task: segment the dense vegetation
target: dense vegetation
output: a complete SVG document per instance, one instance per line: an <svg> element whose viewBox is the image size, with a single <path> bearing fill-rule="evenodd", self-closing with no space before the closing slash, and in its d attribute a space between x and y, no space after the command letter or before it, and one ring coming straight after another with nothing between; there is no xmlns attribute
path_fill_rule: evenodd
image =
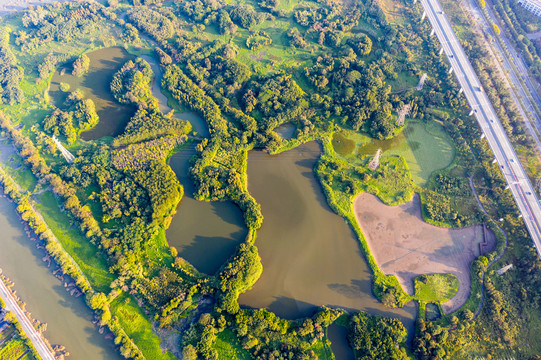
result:
<svg viewBox="0 0 541 360"><path fill-rule="evenodd" d="M168 3L147 0L130 3L70 3L34 7L6 19L0 44L2 111L0 125L38 181L35 191L20 188L0 167L0 179L4 192L18 203L18 211L63 269L78 284L102 325L109 326L124 357L142 359L182 357L186 359L332 359L325 329L339 318L347 318L348 338L357 359L407 359L405 345L406 331L400 321L357 312L347 315L342 310L322 308L311 317L288 321L262 309L244 309L238 305L238 295L254 286L263 270L257 247L257 231L265 221L259 205L248 191L246 173L248 151L259 147L276 154L313 139L323 143L323 153L315 169L331 209L345 218L354 231L372 272L375 295L387 306L402 306L413 299L419 302L419 317L412 349L418 358L470 358L476 345L483 344L476 356L500 355L506 349L523 358L535 351L521 345L518 328L538 335L538 331L508 314L524 312L539 323L540 292L531 288L541 280L541 270L522 223L516 219L516 209L490 152L460 94L426 22L420 22L422 8L392 0L399 10L392 18L380 4L369 0L353 3L300 1L286 4L276 0L231 2L203 0ZM498 233L498 249L472 263L472 296L463 308L434 322L424 319L426 302L442 302L456 292L457 282L452 276L427 276L416 279L416 295L406 294L395 277L381 272L353 215L352 202L360 192L372 192L389 206L409 201L415 192L420 192L425 220L439 226L458 227L484 222ZM213 277L200 273L168 245L164 236L184 192L166 161L188 141L194 141L196 150L189 173L195 187L194 198L203 201L233 201L243 211L248 236ZM160 84L173 107L195 111L207 124L209 137L192 134L190 123L162 112L150 86L159 77L142 57L126 62L107 85L116 101L137 108L120 135L82 142L79 134L100 122L93 102L77 89L71 89L65 103L55 108L46 95L51 73L60 65L71 64L74 75L84 78L91 64L82 50L119 44L134 54L154 54L164 75ZM383 156L377 169L368 168L373 155L358 151L365 143L394 138L408 127L397 123L397 112L406 105L411 106L410 116L426 126L439 124L457 150L451 167L434 172L423 187L413 183L407 160L402 155ZM501 86L482 65L485 53L474 41L467 47L484 81L509 135L522 146L528 145L509 97L496 90ZM79 233L75 238L95 255L95 259L85 259L36 209L48 189ZM516 261L517 275L529 279L530 289L496 276L489 264L505 249L505 237L491 219L502 219L510 255L499 262ZM180 341L172 352L162 352L153 325L165 332L180 332ZM55 135L76 155L73 163L65 163L47 135ZM286 141L275 131L282 124L294 124L296 133ZM417 77L426 72L430 73L422 91L416 90ZM487 211L478 208L470 179ZM111 276L98 280L93 267ZM492 347L502 339L506 348ZM487 292L483 305L480 294Z"/></svg>

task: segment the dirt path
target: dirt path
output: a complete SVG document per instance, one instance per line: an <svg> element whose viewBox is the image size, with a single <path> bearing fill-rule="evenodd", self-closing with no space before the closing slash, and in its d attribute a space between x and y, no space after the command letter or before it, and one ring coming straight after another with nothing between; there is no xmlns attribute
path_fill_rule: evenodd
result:
<svg viewBox="0 0 541 360"><path fill-rule="evenodd" d="M469 267L471 263L479 255L479 244L483 239L483 227L478 225L460 229L447 229L428 224L422 220L419 196L416 195L412 201L395 207L391 207L384 204L375 196L366 193L358 195L354 203L354 208L357 220L367 240L374 258L382 271L386 274L395 274L407 293L414 294L413 279L420 274L449 273L456 275L459 281L459 288L457 294L442 306L446 313L452 312L464 304L470 295L470 274ZM490 234L488 250L492 250L495 243L494 234Z"/></svg>

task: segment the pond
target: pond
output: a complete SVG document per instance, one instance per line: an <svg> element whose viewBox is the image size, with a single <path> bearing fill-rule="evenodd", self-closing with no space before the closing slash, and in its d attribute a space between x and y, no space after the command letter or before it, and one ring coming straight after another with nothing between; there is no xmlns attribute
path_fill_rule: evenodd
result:
<svg viewBox="0 0 541 360"><path fill-rule="evenodd" d="M411 330L416 312L415 306L411 304L402 309L387 309L372 296L371 273L360 251L358 240L343 218L333 213L329 207L313 169L321 152L319 144L312 142L275 156L271 156L261 151L250 151L248 158L248 187L250 192L261 205L264 218L263 227L258 231L256 242L263 265L263 273L252 289L242 294L239 299L240 304L256 308L266 308L285 318L292 319L310 315L321 305L368 311L370 313L398 317Z"/></svg>
<svg viewBox="0 0 541 360"><path fill-rule="evenodd" d="M274 129L274 130L281 138L285 140L289 140L293 138L295 134L296 130L296 126L293 124L289 122L281 125Z"/></svg>
<svg viewBox="0 0 541 360"><path fill-rule="evenodd" d="M240 209L234 204L230 202L207 202L197 201L193 196L194 186L188 175L190 160L195 153L194 146L180 151L172 156L169 163L171 167L175 172L184 189L184 196L166 233L169 245L177 248L179 255L194 265L197 270L211 275L215 273L220 267L235 251L237 247L245 238L247 234L247 229L244 224L243 215Z"/></svg>
<svg viewBox="0 0 541 360"><path fill-rule="evenodd" d="M111 47L94 51L87 54L90 60L90 65L88 73L81 77L71 75L72 67L71 63L57 69L52 78L49 93L57 107L62 107L69 93L78 89L84 93L85 97L90 99L94 102L99 119L99 123L92 129L81 133L81 138L85 140L95 140L104 136L116 136L121 134L129 120L136 110L134 105L121 104L116 101L110 91L110 83L115 73L122 67L124 63L135 58L120 47ZM60 83L69 84L69 91L65 92L60 89Z"/></svg>

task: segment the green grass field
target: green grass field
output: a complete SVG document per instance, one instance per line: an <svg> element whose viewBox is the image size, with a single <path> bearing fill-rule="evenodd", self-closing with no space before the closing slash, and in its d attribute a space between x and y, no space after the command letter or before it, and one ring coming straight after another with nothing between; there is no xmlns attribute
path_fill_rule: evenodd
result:
<svg viewBox="0 0 541 360"><path fill-rule="evenodd" d="M424 186L434 171L445 168L452 163L455 151L452 142L440 124L436 122L425 123L417 121L409 121L405 129L394 138L387 140L374 140L364 135L345 130L341 130L339 137L340 143L333 137L333 146L335 151L350 162L355 161L364 156L373 156L380 147L382 150L382 158L391 155L399 155L405 159L413 180L418 186ZM348 152L351 146L349 141L355 141L358 150Z"/></svg>
<svg viewBox="0 0 541 360"><path fill-rule="evenodd" d="M414 299L425 302L442 303L452 298L456 294L459 285L458 278L452 274L431 274L429 275L423 275L419 276L414 279L415 292Z"/></svg>
<svg viewBox="0 0 541 360"><path fill-rule="evenodd" d="M23 340L16 336L3 343L0 349L0 359L5 360L11 360L28 359L37 360L30 354L32 353L27 353L29 350ZM25 357L21 356L25 355Z"/></svg>
<svg viewBox="0 0 541 360"><path fill-rule="evenodd" d="M35 196L38 202L36 206L46 222L67 252L72 256L89 280L92 286L96 291L100 291L106 293L110 292L110 284L114 279L113 275L109 273L107 263L96 247L87 240L77 227L72 227L70 220L60 209L54 196L51 191L47 191Z"/></svg>
<svg viewBox="0 0 541 360"><path fill-rule="evenodd" d="M216 341L215 347L221 360L248 360L252 359L248 351L242 348L236 337L231 330L227 330L227 329L218 334Z"/></svg>
<svg viewBox="0 0 541 360"><path fill-rule="evenodd" d="M12 153L4 163L7 166L3 166L3 168L10 177L18 184L24 189L30 191L36 187L37 183L37 179L32 173L30 169L24 165L22 158L16 153Z"/></svg>
<svg viewBox="0 0 541 360"><path fill-rule="evenodd" d="M176 358L172 353L168 352L163 353L160 347L161 340L152 330L152 323L145 314L132 296L124 293L116 298L111 304L111 311L113 315L117 317L122 327L127 334L135 343L142 352L147 360L175 360Z"/></svg>

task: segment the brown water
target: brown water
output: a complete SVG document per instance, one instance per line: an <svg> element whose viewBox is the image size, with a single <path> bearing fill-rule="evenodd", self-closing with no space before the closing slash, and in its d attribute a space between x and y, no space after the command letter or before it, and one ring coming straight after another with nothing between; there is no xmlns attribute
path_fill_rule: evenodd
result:
<svg viewBox="0 0 541 360"><path fill-rule="evenodd" d="M79 89L83 92L86 98L92 99L95 105L100 121L93 129L81 133L81 137L85 140L94 140L106 136L116 136L121 134L130 118L135 112L135 106L131 105L119 104L114 98L110 90L110 83L114 75L123 65L127 61L136 58L119 47L111 47L94 51L87 54L90 60L90 65L88 73L81 77L71 75L72 67L71 63L58 69L52 77L49 94L54 100L55 105L62 108L64 102L70 92ZM60 83L62 82L70 85L69 92L60 91ZM64 71L64 75L60 74Z"/></svg>
<svg viewBox="0 0 541 360"><path fill-rule="evenodd" d="M209 274L214 274L220 267L234 252L237 247L245 238L247 234L247 230L244 224L242 212L236 205L230 202L206 202L198 201L193 198L193 182L188 178L189 162L195 153L193 146L176 153L172 156L169 163L183 186L185 193L171 224L166 233L169 245L177 248L179 255L187 260L200 271Z"/></svg>
<svg viewBox="0 0 541 360"><path fill-rule="evenodd" d="M261 205L264 218L263 226L258 232L256 241L263 264L263 274L253 288L240 296L239 301L242 305L268 309L285 318L297 318L309 315L319 306L326 305L348 309L364 310L370 313L398 317L411 330L416 313L415 306L411 304L404 308L392 310L384 307L372 296L371 274L359 248L358 241L350 228L341 217L331 211L313 171L314 166L321 152L318 143L312 142L273 157L261 151L251 151L248 158L248 180L250 192Z"/></svg>
<svg viewBox="0 0 541 360"><path fill-rule="evenodd" d="M337 360L353 360L355 359L353 350L349 345L347 338L347 328L343 327L336 324L333 324L328 328L327 333L328 337L331 342L331 348Z"/></svg>
<svg viewBox="0 0 541 360"><path fill-rule="evenodd" d="M17 293L27 305L27 309L33 317L48 324L45 336L53 344L65 345L73 360L114 360L122 358L115 349L112 340L106 340L92 323L93 313L86 305L82 297L77 298L69 295L60 282L42 260L45 254L43 250L39 250L26 234L20 221L15 212L15 206L4 197L0 197L0 228L2 232L0 239L0 267L5 275L14 281Z"/></svg>

